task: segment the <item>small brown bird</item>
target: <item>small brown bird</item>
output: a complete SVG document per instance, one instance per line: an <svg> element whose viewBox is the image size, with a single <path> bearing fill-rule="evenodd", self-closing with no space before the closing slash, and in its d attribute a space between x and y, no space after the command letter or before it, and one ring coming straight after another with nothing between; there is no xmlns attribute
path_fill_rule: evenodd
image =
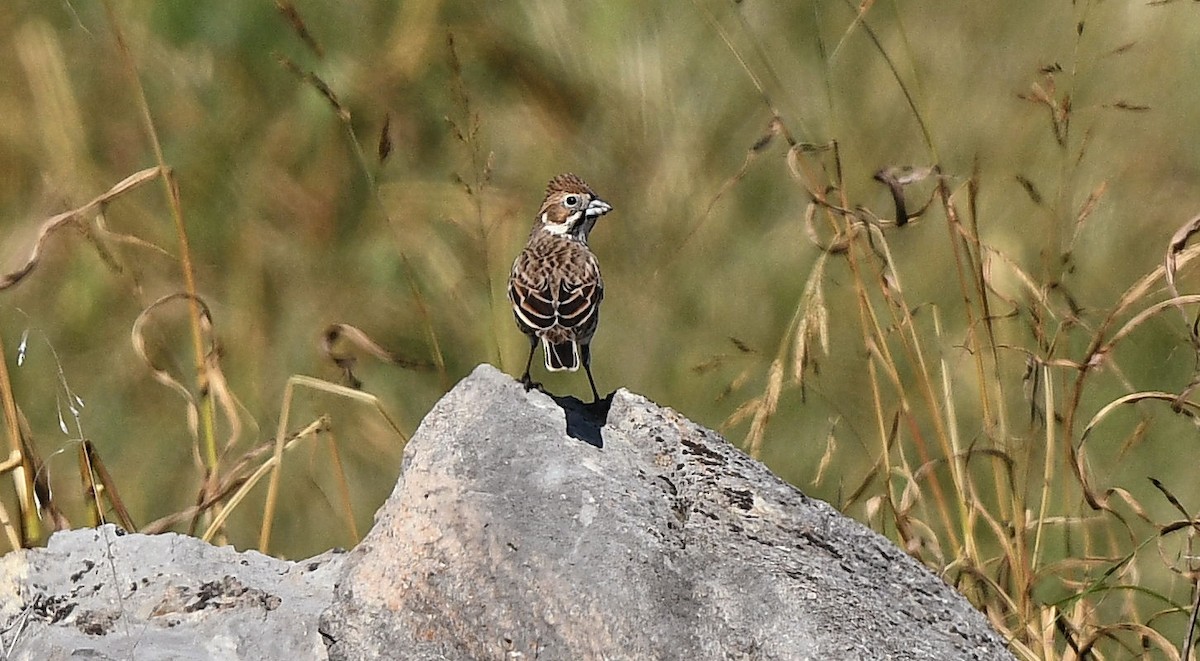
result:
<svg viewBox="0 0 1200 661"><path fill-rule="evenodd" d="M588 185L574 174L561 174L550 181L525 247L514 262L507 289L519 329L529 337L531 347L524 374L521 379L527 390L538 385L531 380L530 369L538 343L542 343L546 369L550 371L575 371L583 363L595 401L600 400L590 368L590 342L598 326L600 305L604 290L598 261L587 245L588 235L599 218L613 208L598 197Z"/></svg>

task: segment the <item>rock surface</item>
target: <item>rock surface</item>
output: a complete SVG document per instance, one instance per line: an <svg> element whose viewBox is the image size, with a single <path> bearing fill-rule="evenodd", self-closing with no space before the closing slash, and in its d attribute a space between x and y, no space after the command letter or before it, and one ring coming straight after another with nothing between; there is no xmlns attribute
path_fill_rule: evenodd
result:
<svg viewBox="0 0 1200 661"><path fill-rule="evenodd" d="M984 617L948 586L884 538L786 484L714 433L623 390L613 396L605 425L575 401L530 392L490 366L481 366L433 408L406 449L400 480L368 536L347 556L332 605L320 619L332 659L817 659L1012 659Z"/></svg>
<svg viewBox="0 0 1200 661"><path fill-rule="evenodd" d="M786 484L714 433L624 390L599 410L525 389L492 367L482 365L429 413L406 450L400 480L369 535L353 551L292 563L176 535L126 535L113 526L55 534L46 549L21 550L0 558L0 659L265 659L564 660L613 659L1013 659L983 617L947 585L880 536Z"/></svg>
<svg viewBox="0 0 1200 661"><path fill-rule="evenodd" d="M318 614L331 602L333 582L345 554L328 553L296 564L251 552L240 553L229 547L214 547L196 538L170 533L153 536L126 534L110 524L97 529L83 529L53 534L47 548L15 551L0 558L0 646L0 659L39 661L78 658L110 660L147 659L197 660L274 659L295 661L326 658L325 644L317 630Z"/></svg>

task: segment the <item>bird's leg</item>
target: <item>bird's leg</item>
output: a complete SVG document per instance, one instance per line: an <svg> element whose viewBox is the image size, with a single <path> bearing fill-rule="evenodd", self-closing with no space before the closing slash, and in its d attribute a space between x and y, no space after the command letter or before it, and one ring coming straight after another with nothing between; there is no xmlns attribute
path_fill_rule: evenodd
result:
<svg viewBox="0 0 1200 661"><path fill-rule="evenodd" d="M590 345L585 344L580 347L581 357L589 382L589 384L593 393L593 404L597 403L600 399L590 368Z"/></svg>
<svg viewBox="0 0 1200 661"><path fill-rule="evenodd" d="M538 344L538 340L536 336L531 336L531 346L524 373L520 380L526 391L536 387L540 389L541 385L532 381L531 374L531 367L533 358Z"/></svg>

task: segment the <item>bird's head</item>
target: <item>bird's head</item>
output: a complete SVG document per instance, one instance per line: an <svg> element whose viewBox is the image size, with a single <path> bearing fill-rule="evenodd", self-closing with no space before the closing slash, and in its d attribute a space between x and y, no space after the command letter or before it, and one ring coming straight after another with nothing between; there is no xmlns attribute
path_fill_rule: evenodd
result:
<svg viewBox="0 0 1200 661"><path fill-rule="evenodd" d="M550 180L546 190L546 196L538 213L539 224L542 229L555 234L568 235L585 240L598 218L612 210L611 205L599 198L585 182L574 174L567 173L559 175Z"/></svg>

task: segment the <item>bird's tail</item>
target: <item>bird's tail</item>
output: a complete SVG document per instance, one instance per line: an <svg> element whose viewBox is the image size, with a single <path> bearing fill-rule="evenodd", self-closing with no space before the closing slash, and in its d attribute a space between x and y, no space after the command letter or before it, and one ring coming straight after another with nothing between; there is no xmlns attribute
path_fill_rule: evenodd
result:
<svg viewBox="0 0 1200 661"><path fill-rule="evenodd" d="M557 343L552 343L543 338L542 342L545 359L545 366L548 371L574 371L578 369L580 362L577 342L572 341Z"/></svg>

